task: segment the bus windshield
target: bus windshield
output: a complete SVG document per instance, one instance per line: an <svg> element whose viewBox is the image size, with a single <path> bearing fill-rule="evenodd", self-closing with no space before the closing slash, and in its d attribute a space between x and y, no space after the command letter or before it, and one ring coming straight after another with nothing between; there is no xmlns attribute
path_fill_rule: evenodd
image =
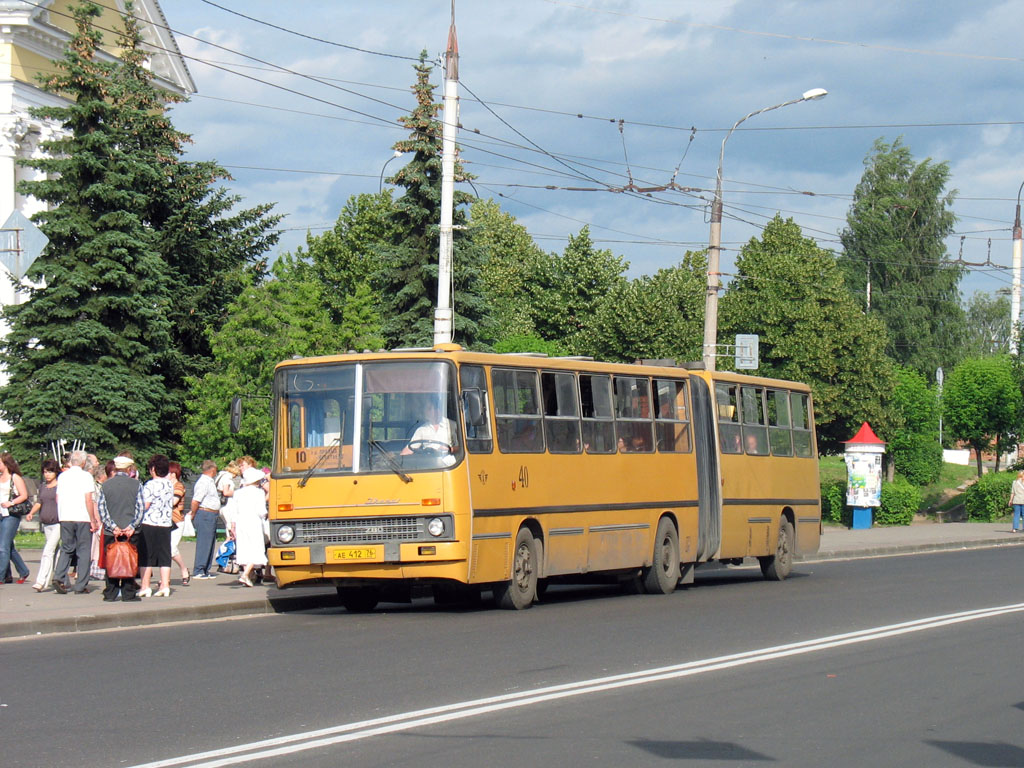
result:
<svg viewBox="0 0 1024 768"><path fill-rule="evenodd" d="M275 472L290 474L348 474L394 472L408 482L407 471L444 469L456 465L462 458L454 369L450 363L439 361L399 361L391 362L359 362L287 367L278 371L275 378L275 411L280 424L275 452Z"/></svg>

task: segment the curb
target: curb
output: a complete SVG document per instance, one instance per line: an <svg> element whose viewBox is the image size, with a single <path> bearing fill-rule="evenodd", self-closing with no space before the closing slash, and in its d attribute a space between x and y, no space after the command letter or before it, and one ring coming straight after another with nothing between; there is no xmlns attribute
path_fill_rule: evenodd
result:
<svg viewBox="0 0 1024 768"><path fill-rule="evenodd" d="M196 621L237 616L258 615L306 610L340 605L336 594L322 594L266 597L237 602L195 606L174 606L155 609L102 615L88 614L71 617L53 617L35 620L0 623L0 639L9 639L51 634L146 626L171 622Z"/></svg>
<svg viewBox="0 0 1024 768"><path fill-rule="evenodd" d="M835 550L829 551L820 551L812 555L797 555L793 558L795 562L815 562L831 560L848 560L853 559L961 550L1024 546L1024 540L1007 540L1003 538L994 538L969 541L934 542L923 544L913 544L866 547L848 551Z"/></svg>

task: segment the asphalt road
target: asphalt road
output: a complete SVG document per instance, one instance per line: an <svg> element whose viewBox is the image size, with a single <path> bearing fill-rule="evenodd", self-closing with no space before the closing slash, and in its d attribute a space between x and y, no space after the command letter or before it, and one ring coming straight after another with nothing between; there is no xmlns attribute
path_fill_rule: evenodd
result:
<svg viewBox="0 0 1024 768"><path fill-rule="evenodd" d="M359 616L336 610L0 642L0 763L4 766L357 766L684 765L891 766L1024 766L1024 673L1021 666L1024 587L1013 575L1020 572L1022 554L1016 548L798 565L794 576L783 584L763 582L756 568L699 572L696 586L667 597L625 596L610 588L557 589L529 612L441 608L427 600Z"/></svg>

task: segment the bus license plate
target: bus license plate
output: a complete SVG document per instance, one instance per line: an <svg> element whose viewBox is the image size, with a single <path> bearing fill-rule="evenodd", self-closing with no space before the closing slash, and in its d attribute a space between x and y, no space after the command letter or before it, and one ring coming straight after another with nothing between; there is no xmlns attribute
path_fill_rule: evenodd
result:
<svg viewBox="0 0 1024 768"><path fill-rule="evenodd" d="M331 551L331 559L334 561L352 561L357 560L368 561L379 560L378 547L347 547L343 548L336 548Z"/></svg>

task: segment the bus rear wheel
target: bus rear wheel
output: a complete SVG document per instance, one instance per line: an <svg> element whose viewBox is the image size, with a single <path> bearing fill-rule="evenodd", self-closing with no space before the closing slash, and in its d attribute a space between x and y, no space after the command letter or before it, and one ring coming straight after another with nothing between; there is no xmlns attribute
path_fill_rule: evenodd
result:
<svg viewBox="0 0 1024 768"><path fill-rule="evenodd" d="M680 576L680 562L678 534L674 525L669 517L663 517L659 522L656 534L653 553L652 565L643 569L643 582L645 590L651 594L669 594L675 590Z"/></svg>
<svg viewBox="0 0 1024 768"><path fill-rule="evenodd" d="M762 573L766 580L782 581L790 575L792 568L795 545L795 534L792 522L784 516L780 522L776 554L758 558Z"/></svg>
<svg viewBox="0 0 1024 768"><path fill-rule="evenodd" d="M530 530L524 527L520 529L516 539L513 560L512 578L507 582L503 582L494 588L494 596L497 606L504 609L519 610L531 607L537 596L538 573L537 544Z"/></svg>
<svg viewBox="0 0 1024 768"><path fill-rule="evenodd" d="M380 598L379 591L373 587L336 587L341 602L348 612L357 613L367 613L373 610L379 602Z"/></svg>

